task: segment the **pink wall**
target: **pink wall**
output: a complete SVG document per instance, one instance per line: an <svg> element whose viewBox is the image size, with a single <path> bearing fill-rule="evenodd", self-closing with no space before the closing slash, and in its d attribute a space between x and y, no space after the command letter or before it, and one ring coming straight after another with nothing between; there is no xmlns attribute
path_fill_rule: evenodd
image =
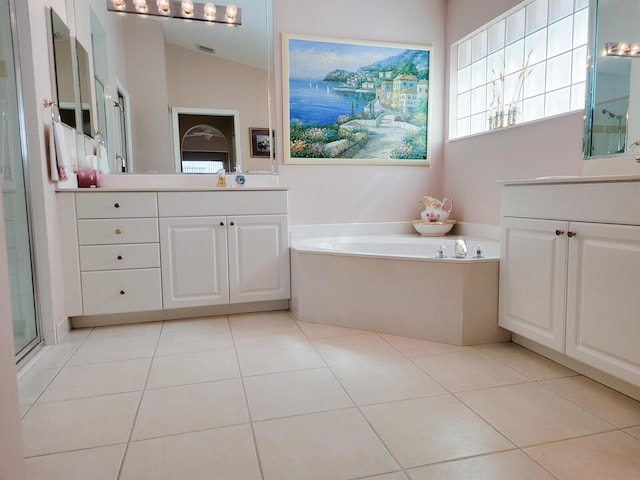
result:
<svg viewBox="0 0 640 480"><path fill-rule="evenodd" d="M582 175L582 111L490 133L452 141L444 141L444 168L443 189L444 195L453 198L456 204L454 211L456 219L474 223L500 224L500 186L498 180L530 178L555 175ZM447 0L447 45L454 43L497 16L518 4L522 0ZM448 109L443 124L448 125Z"/></svg>
<svg viewBox="0 0 640 480"><path fill-rule="evenodd" d="M290 224L300 224L405 221L418 218L421 210L418 200L426 194L437 196L441 194L443 164L442 123L444 108L445 0L405 0L401 2L390 2L386 0L328 0L321 2L293 0L274 0L275 65L276 89L276 130L282 129L282 89L281 32L432 46L431 102L430 106L431 166L360 166L284 165L280 154L278 167L280 185L290 187ZM282 136L277 136L277 152L283 152Z"/></svg>

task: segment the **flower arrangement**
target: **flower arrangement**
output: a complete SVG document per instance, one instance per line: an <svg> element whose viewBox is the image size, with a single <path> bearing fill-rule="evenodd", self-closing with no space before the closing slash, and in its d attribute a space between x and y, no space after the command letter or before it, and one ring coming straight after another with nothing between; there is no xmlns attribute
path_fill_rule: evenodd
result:
<svg viewBox="0 0 640 480"><path fill-rule="evenodd" d="M517 85L515 89L510 103L506 104L506 80L504 72L506 65L503 57L502 62L502 71L497 72L492 68L493 79L489 82L492 88L492 99L489 108L490 113L488 119L490 130L501 127L514 125L518 120L518 106L522 98L525 82L527 78L532 72L530 61L534 50L530 50L517 79Z"/></svg>

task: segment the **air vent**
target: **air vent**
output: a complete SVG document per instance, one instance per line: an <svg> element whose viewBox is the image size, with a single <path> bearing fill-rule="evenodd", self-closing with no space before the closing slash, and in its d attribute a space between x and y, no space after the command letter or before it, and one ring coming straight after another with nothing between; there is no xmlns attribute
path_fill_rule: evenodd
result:
<svg viewBox="0 0 640 480"><path fill-rule="evenodd" d="M197 47L199 50L203 52L211 55L215 55L216 51L214 48L213 48L198 44Z"/></svg>

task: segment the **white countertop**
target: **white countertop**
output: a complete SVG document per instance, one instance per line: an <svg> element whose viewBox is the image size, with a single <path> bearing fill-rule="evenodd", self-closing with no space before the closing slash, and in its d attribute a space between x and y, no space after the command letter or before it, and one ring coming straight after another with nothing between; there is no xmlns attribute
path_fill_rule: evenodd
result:
<svg viewBox="0 0 640 480"><path fill-rule="evenodd" d="M508 180L499 180L498 182L506 186L511 185L540 184L561 184L572 183L576 184L581 183L612 182L617 182L640 181L640 175L601 175L597 176L555 176L541 177L530 179Z"/></svg>
<svg viewBox="0 0 640 480"><path fill-rule="evenodd" d="M109 192L195 192L199 191L214 192L232 192L255 191L288 191L290 187L156 187L132 187L104 188L70 188L56 189L57 193L66 193Z"/></svg>

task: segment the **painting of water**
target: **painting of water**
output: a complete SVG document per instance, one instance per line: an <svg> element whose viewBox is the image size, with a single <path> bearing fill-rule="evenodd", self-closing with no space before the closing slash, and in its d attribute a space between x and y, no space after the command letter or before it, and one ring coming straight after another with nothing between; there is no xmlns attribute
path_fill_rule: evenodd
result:
<svg viewBox="0 0 640 480"><path fill-rule="evenodd" d="M368 164L419 165L428 164L428 122L430 47L283 34L283 77L285 128L285 163L335 163Z"/></svg>

